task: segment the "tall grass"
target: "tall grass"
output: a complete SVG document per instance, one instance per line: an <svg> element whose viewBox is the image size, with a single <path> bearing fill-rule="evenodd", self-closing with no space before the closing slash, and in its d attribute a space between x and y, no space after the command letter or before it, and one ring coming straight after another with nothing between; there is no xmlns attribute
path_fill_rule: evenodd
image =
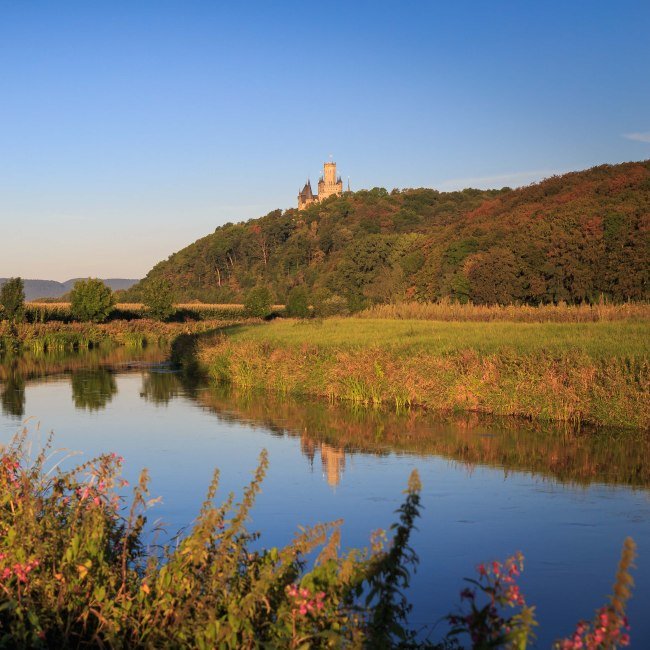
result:
<svg viewBox="0 0 650 650"><path fill-rule="evenodd" d="M442 356L470 350L482 355L493 354L504 356L543 353L550 356L561 356L565 354L584 354L592 358L634 358L650 356L650 321L639 321L567 323L467 322L445 321L362 319L355 318L333 318L322 321L299 321L288 319L279 319L269 323L236 327L224 331L230 340L239 342L250 341L271 346L308 348L313 347L334 352L356 350L374 347L389 350L396 356L433 355Z"/></svg>
<svg viewBox="0 0 650 650"><path fill-rule="evenodd" d="M115 344L135 348L141 348L149 344L165 344L181 334L186 334L204 332L234 322L230 320L220 320L206 319L183 322L163 322L147 319L115 320L100 324L54 321L47 321L43 323L31 323L25 322L12 325L5 321L0 323L0 352L16 348L35 352L42 351L65 351L91 349L108 344Z"/></svg>
<svg viewBox="0 0 650 650"><path fill-rule="evenodd" d="M369 308L357 314L359 318L384 319L459 321L487 322L492 321L576 323L630 320L650 320L650 303L634 303L612 304L601 302L592 304L570 305L564 303L535 306L499 305L485 305L463 304L444 299L437 302L412 302L378 305Z"/></svg>
<svg viewBox="0 0 650 650"><path fill-rule="evenodd" d="M241 387L276 389L281 386L283 392L311 394L332 399L348 399L367 405L382 403L400 406L420 406L445 411L462 410L566 422L577 427L584 423L644 429L650 428L650 368L647 325L641 322L559 323L472 323L349 319L301 323L286 321L223 330L221 335L206 339L198 345L198 359L217 382L228 382Z"/></svg>

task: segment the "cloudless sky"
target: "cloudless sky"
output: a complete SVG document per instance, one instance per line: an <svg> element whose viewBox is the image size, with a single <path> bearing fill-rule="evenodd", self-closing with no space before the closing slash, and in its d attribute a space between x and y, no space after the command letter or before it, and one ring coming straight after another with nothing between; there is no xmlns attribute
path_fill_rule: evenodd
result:
<svg viewBox="0 0 650 650"><path fill-rule="evenodd" d="M293 205L307 175L314 181L331 153L345 182L350 175L352 188L434 187L441 190L526 184L555 173L650 157L650 1L598 0L435 2L402 0L327 2L107 1L0 0L0 276L65 280L71 277L141 277L158 261L228 221L239 221Z"/></svg>

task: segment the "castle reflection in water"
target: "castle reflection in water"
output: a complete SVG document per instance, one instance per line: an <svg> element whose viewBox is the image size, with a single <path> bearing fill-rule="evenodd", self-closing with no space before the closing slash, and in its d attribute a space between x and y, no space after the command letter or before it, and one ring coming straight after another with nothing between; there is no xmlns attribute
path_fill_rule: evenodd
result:
<svg viewBox="0 0 650 650"><path fill-rule="evenodd" d="M321 464L323 475L330 486L335 487L340 483L342 474L345 468L345 453L343 449L335 447L327 443L315 440L302 433L300 440L300 445L302 453L308 458L312 469L318 452L320 455Z"/></svg>

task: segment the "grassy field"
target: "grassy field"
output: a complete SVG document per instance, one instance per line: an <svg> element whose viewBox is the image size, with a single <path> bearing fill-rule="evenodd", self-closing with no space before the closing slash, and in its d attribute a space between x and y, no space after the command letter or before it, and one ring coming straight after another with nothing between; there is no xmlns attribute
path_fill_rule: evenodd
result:
<svg viewBox="0 0 650 650"><path fill-rule="evenodd" d="M576 427L582 423L639 429L650 429L650 398L649 327L647 321L573 323L451 322L349 318L320 321L279 321L258 325L234 326L202 339L198 347L198 359L216 381L247 388L262 388L352 401L367 405L389 403L399 407L417 405L444 411L472 411L567 422Z"/></svg>
<svg viewBox="0 0 650 650"><path fill-rule="evenodd" d="M574 323L457 322L346 318L334 318L321 321L278 320L262 325L252 325L234 328L229 335L233 341L266 342L275 346L294 346L314 345L323 349L350 350L373 346L388 350L399 356L409 356L417 354L446 355L470 349L481 354L507 354L526 355L542 353L556 355L571 353L583 353L593 358L626 358L643 356L648 357L650 352L650 323L641 321Z"/></svg>

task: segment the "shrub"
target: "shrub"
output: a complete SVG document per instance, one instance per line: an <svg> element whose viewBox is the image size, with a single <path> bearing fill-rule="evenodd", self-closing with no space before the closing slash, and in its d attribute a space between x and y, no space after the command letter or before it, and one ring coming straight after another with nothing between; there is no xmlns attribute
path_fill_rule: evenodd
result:
<svg viewBox="0 0 650 650"><path fill-rule="evenodd" d="M113 309L114 305L114 300L111 289L98 279L90 278L86 280L80 280L76 282L70 294L71 310L73 317L77 320L95 322L101 322L105 321Z"/></svg>
<svg viewBox="0 0 650 650"><path fill-rule="evenodd" d="M247 315L259 318L265 318L271 314L272 298L270 290L264 286L259 286L250 290L245 297L244 306Z"/></svg>
<svg viewBox="0 0 650 650"><path fill-rule="evenodd" d="M173 290L170 283L163 279L154 279L146 282L142 292L142 301L148 309L148 315L157 320L165 321L172 317L175 312Z"/></svg>
<svg viewBox="0 0 650 650"><path fill-rule="evenodd" d="M307 318L310 314L308 293L304 286L297 286L290 291L287 298L285 309L288 316L299 318Z"/></svg>
<svg viewBox="0 0 650 650"><path fill-rule="evenodd" d="M45 460L50 455L47 447L30 467L22 435L0 454L0 577L0 645L15 647L189 647L206 648L309 647L313 648L361 646L367 638L389 648L397 638L414 638L406 629L400 591L408 585L408 572L397 563L411 564L412 553L407 544L418 509L419 482L415 473L410 480L407 500L400 512L395 549L386 552L381 538L374 542L371 552L354 550L339 556L339 524L325 524L302 530L286 548L251 549L258 535L246 531L245 524L267 468L267 455L263 451L258 467L239 504L231 497L220 507L213 503L219 476L217 471L191 532L160 552L148 552L143 542L148 476L143 472L126 519L120 514L121 503L116 491L125 484L119 477L121 459L114 454L103 455L69 471L47 470ZM321 551L312 571L305 571L306 557L320 547ZM367 605L361 595L363 589L370 594Z"/></svg>
<svg viewBox="0 0 650 650"><path fill-rule="evenodd" d="M348 300L336 294L332 294L325 289L321 289L314 294L313 301L313 307L314 315L323 318L334 316L343 316L349 314Z"/></svg>
<svg viewBox="0 0 650 650"><path fill-rule="evenodd" d="M24 285L21 277L7 279L0 290L0 304L2 308L1 316L13 323L14 322L21 321L24 315L25 305Z"/></svg>

